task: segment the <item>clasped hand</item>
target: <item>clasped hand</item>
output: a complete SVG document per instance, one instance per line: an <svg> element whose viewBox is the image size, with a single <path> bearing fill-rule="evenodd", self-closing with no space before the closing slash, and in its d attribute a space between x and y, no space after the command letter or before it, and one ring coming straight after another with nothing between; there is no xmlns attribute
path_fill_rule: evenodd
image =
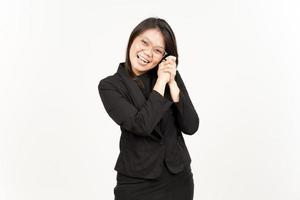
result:
<svg viewBox="0 0 300 200"><path fill-rule="evenodd" d="M174 56L167 56L159 65L157 73L158 77L158 78L164 80L165 82L170 84L171 83L174 81L176 73L176 57Z"/></svg>

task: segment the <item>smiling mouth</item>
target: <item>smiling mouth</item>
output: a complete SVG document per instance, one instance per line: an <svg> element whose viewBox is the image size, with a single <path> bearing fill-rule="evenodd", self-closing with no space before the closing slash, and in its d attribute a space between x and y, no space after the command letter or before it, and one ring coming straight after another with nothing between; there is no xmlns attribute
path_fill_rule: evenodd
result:
<svg viewBox="0 0 300 200"><path fill-rule="evenodd" d="M151 62L147 60L141 56L140 57L137 53L137 58L141 60L142 62L146 64L147 64Z"/></svg>

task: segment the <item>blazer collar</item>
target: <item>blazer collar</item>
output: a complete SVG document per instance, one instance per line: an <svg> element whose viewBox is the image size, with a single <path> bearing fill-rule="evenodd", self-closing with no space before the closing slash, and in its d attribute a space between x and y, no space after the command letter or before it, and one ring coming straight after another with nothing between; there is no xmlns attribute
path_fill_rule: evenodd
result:
<svg viewBox="0 0 300 200"><path fill-rule="evenodd" d="M117 73L120 75L128 91L130 96L132 99L135 106L139 108L145 103L146 99L142 93L140 89L136 83L130 76L126 70L125 67L125 63L120 63L118 69Z"/></svg>

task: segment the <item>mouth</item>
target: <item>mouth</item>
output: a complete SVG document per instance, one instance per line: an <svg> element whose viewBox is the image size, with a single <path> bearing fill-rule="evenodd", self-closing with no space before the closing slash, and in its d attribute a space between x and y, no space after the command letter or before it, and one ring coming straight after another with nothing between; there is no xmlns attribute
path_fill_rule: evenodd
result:
<svg viewBox="0 0 300 200"><path fill-rule="evenodd" d="M144 64L147 64L151 62L149 61L145 58L137 54L137 58L141 60Z"/></svg>

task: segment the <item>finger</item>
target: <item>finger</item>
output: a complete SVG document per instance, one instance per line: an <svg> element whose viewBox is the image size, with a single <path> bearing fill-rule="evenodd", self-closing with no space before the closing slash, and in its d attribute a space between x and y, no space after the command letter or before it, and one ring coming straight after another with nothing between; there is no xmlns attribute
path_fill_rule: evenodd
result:
<svg viewBox="0 0 300 200"><path fill-rule="evenodd" d="M172 63L169 61L165 61L161 63L161 67L163 67Z"/></svg>
<svg viewBox="0 0 300 200"><path fill-rule="evenodd" d="M163 73L171 73L169 74L173 73L169 70L162 70Z"/></svg>
<svg viewBox="0 0 300 200"><path fill-rule="evenodd" d="M164 65L170 64L172 61L169 59L164 59L161 63Z"/></svg>
<svg viewBox="0 0 300 200"><path fill-rule="evenodd" d="M170 61L166 61L164 62L163 62L162 66L164 67L170 65L172 63Z"/></svg>
<svg viewBox="0 0 300 200"><path fill-rule="evenodd" d="M168 69L163 69L160 71L165 72L170 72L170 70Z"/></svg>
<svg viewBox="0 0 300 200"><path fill-rule="evenodd" d="M167 64L163 66L162 65L161 69L169 69L173 67L169 64Z"/></svg>
<svg viewBox="0 0 300 200"><path fill-rule="evenodd" d="M171 55L166 58L167 61L171 61L175 62L176 61L176 57Z"/></svg>
<svg viewBox="0 0 300 200"><path fill-rule="evenodd" d="M174 64L169 64L168 67L169 69L174 70L176 69L176 65Z"/></svg>
<svg viewBox="0 0 300 200"><path fill-rule="evenodd" d="M174 61L170 60L168 62L167 60L164 64L164 65L168 65L169 69L171 67L172 68L176 67L176 63Z"/></svg>
<svg viewBox="0 0 300 200"><path fill-rule="evenodd" d="M166 70L164 69L169 70L173 70L174 68L174 66L173 66L169 64L169 65L164 66L162 69L163 69Z"/></svg>
<svg viewBox="0 0 300 200"><path fill-rule="evenodd" d="M170 55L166 57L167 60L172 59L174 59L175 58L176 60L176 57L172 55Z"/></svg>
<svg viewBox="0 0 300 200"><path fill-rule="evenodd" d="M165 72L175 75L176 73L176 71L168 69L163 70L161 71L164 72L165 74Z"/></svg>

